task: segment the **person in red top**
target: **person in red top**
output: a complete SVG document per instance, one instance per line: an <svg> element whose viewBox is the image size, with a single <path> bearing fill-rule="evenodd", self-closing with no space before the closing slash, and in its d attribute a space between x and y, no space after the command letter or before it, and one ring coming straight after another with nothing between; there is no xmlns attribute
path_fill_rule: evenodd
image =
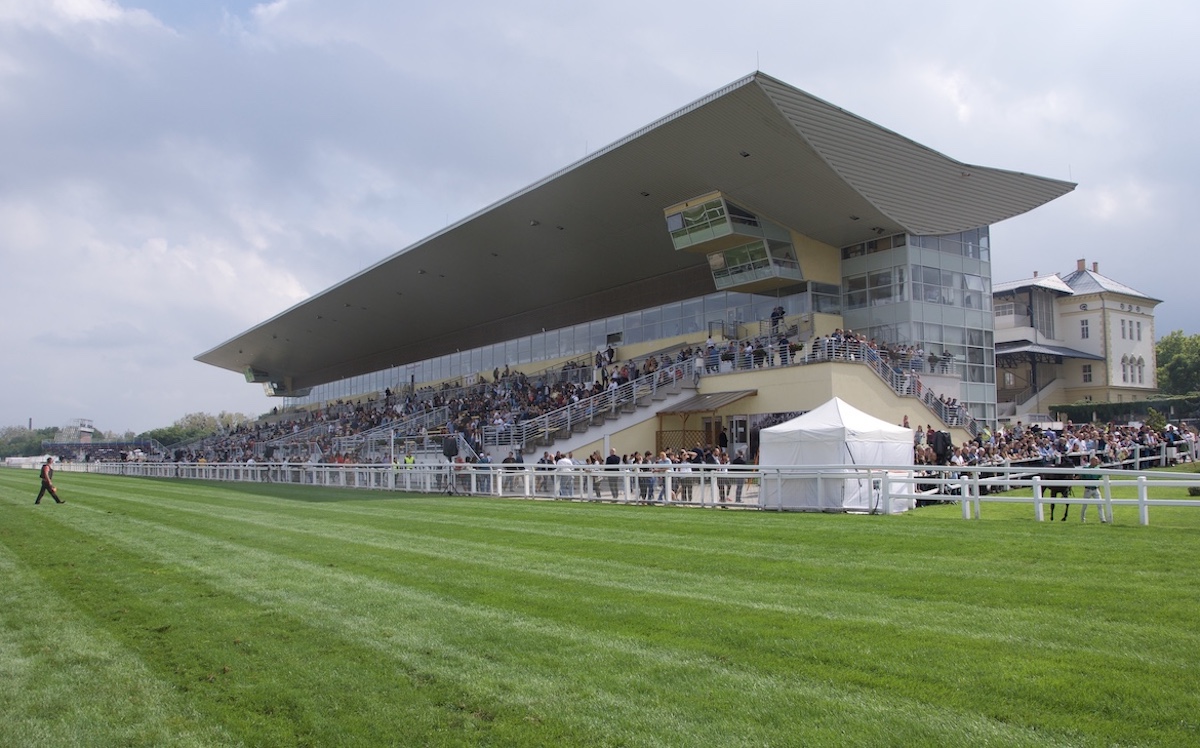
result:
<svg viewBox="0 0 1200 748"><path fill-rule="evenodd" d="M46 461L41 468L40 474L41 482L41 489L38 494L34 504L40 504L42 497L48 492L54 499L56 503L61 504L66 502L60 499L52 482L53 474L52 461L53 457L48 457Z"/></svg>

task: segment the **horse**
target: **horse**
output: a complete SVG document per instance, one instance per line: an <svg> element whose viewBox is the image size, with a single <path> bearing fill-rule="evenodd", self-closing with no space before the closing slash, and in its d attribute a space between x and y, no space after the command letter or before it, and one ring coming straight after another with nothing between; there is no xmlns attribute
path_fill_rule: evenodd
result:
<svg viewBox="0 0 1200 748"><path fill-rule="evenodd" d="M1071 485L1046 485L1042 486L1043 497L1048 496L1052 498L1057 497L1063 499L1070 498L1074 493ZM1052 474L1039 474L1041 481L1054 481L1077 480L1078 476L1074 475ZM1064 502L1064 511L1061 521L1066 521L1068 517L1070 504ZM1054 520L1056 504L1050 503L1050 521Z"/></svg>

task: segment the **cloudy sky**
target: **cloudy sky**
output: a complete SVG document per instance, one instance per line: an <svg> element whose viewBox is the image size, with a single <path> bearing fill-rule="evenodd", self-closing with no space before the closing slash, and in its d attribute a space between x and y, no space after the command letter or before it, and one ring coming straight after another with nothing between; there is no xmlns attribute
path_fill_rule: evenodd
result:
<svg viewBox="0 0 1200 748"><path fill-rule="evenodd" d="M1200 333L1194 300L1200 262L1188 217L1200 204L1197 120L1200 88L1194 33L1200 26L1200 3L1025 0L804 3L796 0L725 2L393 2L379 0L0 0L0 353L0 424L42 427L90 417L101 430L137 432L168 425L190 411L264 413L273 403L237 375L192 361L194 356L445 226L757 68L961 161L1076 181L1075 193L993 228L995 281L1073 270L1079 258L1099 262L1101 272L1163 300L1156 332Z"/></svg>

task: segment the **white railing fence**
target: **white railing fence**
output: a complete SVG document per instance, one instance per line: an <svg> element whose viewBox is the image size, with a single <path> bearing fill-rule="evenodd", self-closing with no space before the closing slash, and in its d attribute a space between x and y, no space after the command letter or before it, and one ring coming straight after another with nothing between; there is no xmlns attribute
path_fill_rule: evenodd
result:
<svg viewBox="0 0 1200 748"><path fill-rule="evenodd" d="M866 513L889 514L900 507L933 503L959 503L964 519L980 518L983 503L1030 504L1036 520L1043 521L1046 504L1102 506L1109 518L1113 507L1137 506L1140 525L1148 525L1150 507L1200 507L1200 499L1164 498L1161 489L1200 487L1200 474L1133 470L1116 465L1101 469L1021 465L967 466L739 466L691 465L551 466L531 464L474 465L469 463L401 466L356 464L107 462L59 464L58 470L141 477L287 484L421 493L776 510L797 510L796 485L820 494L822 484L831 480L869 486ZM1113 487L1133 488L1136 498L1113 498ZM1032 488L1032 496L1011 495L1013 490ZM1085 498L1084 488L1098 488L1098 497ZM1080 470L1099 477L1095 480L1080 480ZM1069 495L1050 497L1054 489L1068 489Z"/></svg>

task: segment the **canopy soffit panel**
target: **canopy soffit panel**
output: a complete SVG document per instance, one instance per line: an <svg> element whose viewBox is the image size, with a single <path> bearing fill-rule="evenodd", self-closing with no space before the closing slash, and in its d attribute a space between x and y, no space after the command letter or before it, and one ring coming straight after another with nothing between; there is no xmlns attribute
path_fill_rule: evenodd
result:
<svg viewBox="0 0 1200 748"><path fill-rule="evenodd" d="M714 289L704 256L672 249L662 209L714 190L775 221L835 247L873 238L881 233L947 233L989 224L1028 210L1074 189L1071 183L962 164L758 72L732 84L403 250L199 356L197 360L241 373L249 367L298 389L503 340L709 293Z"/></svg>

